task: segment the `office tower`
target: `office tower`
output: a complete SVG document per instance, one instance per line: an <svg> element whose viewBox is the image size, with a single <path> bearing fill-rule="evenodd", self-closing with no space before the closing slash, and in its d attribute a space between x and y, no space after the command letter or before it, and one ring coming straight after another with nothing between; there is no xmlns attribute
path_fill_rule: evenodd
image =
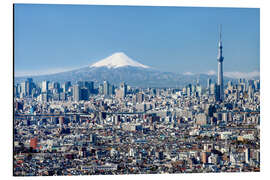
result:
<svg viewBox="0 0 270 180"><path fill-rule="evenodd" d="M199 77L197 77L196 84L197 87L200 83Z"/></svg>
<svg viewBox="0 0 270 180"><path fill-rule="evenodd" d="M85 81L84 83L84 87L88 89L88 94L90 94L94 92L94 82L92 81Z"/></svg>
<svg viewBox="0 0 270 180"><path fill-rule="evenodd" d="M42 92L47 92L48 90L48 81L44 80L46 81L42 81Z"/></svg>
<svg viewBox="0 0 270 180"><path fill-rule="evenodd" d="M120 84L120 89L122 93L122 98L125 98L127 93L127 86L124 82Z"/></svg>
<svg viewBox="0 0 270 180"><path fill-rule="evenodd" d="M202 87L199 85L197 85L196 88L196 95L200 96L198 97L202 96Z"/></svg>
<svg viewBox="0 0 270 180"><path fill-rule="evenodd" d="M195 85L192 84L191 89L192 95L196 92L196 88Z"/></svg>
<svg viewBox="0 0 270 180"><path fill-rule="evenodd" d="M215 83L214 86L213 90L214 88L214 94L216 102L217 101L221 101L220 92L220 86L219 85Z"/></svg>
<svg viewBox="0 0 270 180"><path fill-rule="evenodd" d="M70 86L71 88L71 82L70 81L64 82L63 86L62 84L63 92L67 92L69 88Z"/></svg>
<svg viewBox="0 0 270 180"><path fill-rule="evenodd" d="M251 84L248 88L248 95L251 100L253 97L253 88Z"/></svg>
<svg viewBox="0 0 270 180"><path fill-rule="evenodd" d="M237 85L237 89L239 92L243 92L244 90L244 85L243 84L239 84Z"/></svg>
<svg viewBox="0 0 270 180"><path fill-rule="evenodd" d="M104 81L103 86L103 94L105 95L109 95L109 83L106 81Z"/></svg>
<svg viewBox="0 0 270 180"><path fill-rule="evenodd" d="M26 88L25 86L26 90L26 96L30 96L32 94L32 90L34 85L33 80L32 78L27 78L26 82L25 83Z"/></svg>
<svg viewBox="0 0 270 180"><path fill-rule="evenodd" d="M103 91L104 88L102 84L100 84L98 89L99 93L100 94L104 94L104 89Z"/></svg>
<svg viewBox="0 0 270 180"><path fill-rule="evenodd" d="M249 80L248 83L248 90L251 89L254 93L255 87L255 81L253 80Z"/></svg>
<svg viewBox="0 0 270 180"><path fill-rule="evenodd" d="M109 95L114 95L115 93L115 89L114 85L109 85Z"/></svg>
<svg viewBox="0 0 270 180"><path fill-rule="evenodd" d="M20 95L21 97L26 96L26 90L27 92L26 87L26 82L22 82L20 85Z"/></svg>
<svg viewBox="0 0 270 180"><path fill-rule="evenodd" d="M228 81L227 85L229 90L232 90L233 88L233 86L232 81Z"/></svg>
<svg viewBox="0 0 270 180"><path fill-rule="evenodd" d="M14 84L13 88L14 86L14 91L13 94L14 92L14 97L17 97L19 92L19 88L18 84Z"/></svg>
<svg viewBox="0 0 270 180"><path fill-rule="evenodd" d="M205 112L206 110L206 115L210 117L213 117L213 115L216 111L216 109L214 105L210 105L206 108Z"/></svg>
<svg viewBox="0 0 270 180"><path fill-rule="evenodd" d="M219 101L223 101L224 95L223 78L223 61L224 57L222 55L222 48L223 48L222 44L221 35L221 25L220 27L220 31L218 47L218 54L217 58L218 64L218 80L217 87L218 93L217 91L218 95L217 94L218 98L217 100Z"/></svg>
<svg viewBox="0 0 270 180"><path fill-rule="evenodd" d="M211 95L215 95L216 91L216 84L214 83L210 85L210 93Z"/></svg>
<svg viewBox="0 0 270 180"><path fill-rule="evenodd" d="M191 84L189 84L186 88L187 90L187 94L186 92L187 96L191 96L192 92Z"/></svg>
<svg viewBox="0 0 270 180"><path fill-rule="evenodd" d="M256 92L257 91L260 89L260 80L255 80L254 84Z"/></svg>
<svg viewBox="0 0 270 180"><path fill-rule="evenodd" d="M207 89L210 89L211 82L211 78L208 78L207 83Z"/></svg>
<svg viewBox="0 0 270 180"><path fill-rule="evenodd" d="M187 96L191 96L191 92L192 92L190 87L187 87L187 94L186 92Z"/></svg>
<svg viewBox="0 0 270 180"><path fill-rule="evenodd" d="M85 87L81 87L83 88L80 88L80 93L79 91L80 95L80 100L88 100L89 96L89 89Z"/></svg>
<svg viewBox="0 0 270 180"><path fill-rule="evenodd" d="M186 95L187 93L187 88L185 86L182 90L183 95Z"/></svg>
<svg viewBox="0 0 270 180"><path fill-rule="evenodd" d="M54 82L49 82L48 85L48 90L52 91L54 84Z"/></svg>
<svg viewBox="0 0 270 180"><path fill-rule="evenodd" d="M77 81L76 84L77 84L81 87L85 86L84 85L84 82L82 81Z"/></svg>
<svg viewBox="0 0 270 180"><path fill-rule="evenodd" d="M81 85L77 84L73 86L73 100L76 101L80 101L81 99L80 86Z"/></svg>
<svg viewBox="0 0 270 180"><path fill-rule="evenodd" d="M73 86L73 100L76 101L84 100L88 100L89 96L89 92L88 88L85 87L83 82L79 82Z"/></svg>
<svg viewBox="0 0 270 180"><path fill-rule="evenodd" d="M60 87L60 83L58 82L54 82L53 85L53 89L56 89L59 93Z"/></svg>

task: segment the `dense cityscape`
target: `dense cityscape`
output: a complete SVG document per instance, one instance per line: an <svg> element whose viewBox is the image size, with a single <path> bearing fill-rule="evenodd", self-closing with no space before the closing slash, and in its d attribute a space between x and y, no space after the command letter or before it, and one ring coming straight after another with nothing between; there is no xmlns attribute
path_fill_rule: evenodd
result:
<svg viewBox="0 0 270 180"><path fill-rule="evenodd" d="M217 82L208 79L205 87L200 81L188 84L180 88L146 88L131 86L126 81L119 84L112 84L106 80L102 84L91 81L61 82L45 80L41 82L29 77L23 82L14 84L14 176L42 176L65 175L136 174L185 173L232 172L260 172L260 79L241 79L224 83L223 76L223 60L221 34L221 30L218 46L218 65ZM119 66L118 62L109 58L98 63L99 67L105 65L113 66ZM124 64L142 66L134 61L121 59L121 66Z"/></svg>
<svg viewBox="0 0 270 180"><path fill-rule="evenodd" d="M61 175L119 174L164 173L205 172L227 172L260 171L260 131L259 127L260 121L260 80L249 80L241 79L236 83L228 82L224 91L224 100L220 101L218 95L218 86L209 79L207 87L202 88L200 84L190 84L181 89L171 88L141 88L131 87L122 82L117 88L106 81L97 87L94 86L94 82L82 81L72 84L68 82L62 83L44 81L40 83L36 83L29 77L26 81L15 86L14 119L14 175L18 176Z"/></svg>

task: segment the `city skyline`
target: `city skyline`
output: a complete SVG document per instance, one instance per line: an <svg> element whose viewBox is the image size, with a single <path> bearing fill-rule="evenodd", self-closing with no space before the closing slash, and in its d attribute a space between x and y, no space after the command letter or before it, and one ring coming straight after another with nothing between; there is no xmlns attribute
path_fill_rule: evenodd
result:
<svg viewBox="0 0 270 180"><path fill-rule="evenodd" d="M15 77L28 73L45 72L51 73L68 70L92 64L101 59L118 51L122 51L141 63L165 71L187 74L199 73L212 74L217 72L216 63L218 28L219 23L223 25L223 42L226 46L224 53L226 57L226 63L224 67L224 76L244 76L254 74L259 75L259 9L235 8L198 8L176 7L97 6L45 5L28 5L16 4L14 9L15 13L15 55L14 59L15 67ZM140 12L140 16L135 16L136 11ZM35 13L35 17L30 17L31 13ZM34 45L40 42L39 46ZM181 23L176 22L181 19ZM199 65L194 66L197 62Z"/></svg>
<svg viewBox="0 0 270 180"><path fill-rule="evenodd" d="M25 62L18 67L39 68L57 67L60 62L63 68L67 65L79 65L83 61L71 59L80 54L84 56L103 56L111 46L114 50L105 58L99 58L85 67L66 72L50 75L14 78L13 93L13 176L56 176L91 175L144 174L159 174L243 172L260 172L260 122L260 86L259 70L253 70L258 77L252 78L253 73L246 73L250 78L234 76L228 79L228 72L241 73L245 70L259 66L259 61L251 61L259 48L249 37L259 38L259 34L252 32L252 25L245 31L246 26L237 24L237 18L243 17L233 14L236 21L226 22L218 12L223 11L238 12L242 9L213 8L210 13L203 8L135 7L34 5L34 9L29 9L28 13L38 15L33 19L40 20L38 14L47 7L57 14L48 14L43 18L50 21L39 21L40 27L26 26L27 33L31 33L33 29L39 29L39 36L33 33L28 36L20 36L20 31L14 31L15 45L15 75L21 58L27 54L27 47L31 49L30 66ZM56 60L48 59L45 64L37 58L36 62L31 62L31 57L44 55L44 59L57 55L68 58ZM179 49L185 50L186 61L172 61L173 57L180 57ZM193 16L184 19L182 28L174 21L186 13ZM23 39L36 42L38 46L24 46ZM211 69L204 75L189 76L207 69ZM146 61L143 57L158 55L155 60ZM92 47L93 53L83 54L86 48ZM15 29L18 29L18 22L15 11ZM215 11L215 23L209 15ZM76 21L81 14L85 18L81 21ZM177 72L163 72L167 70L177 69ZM63 49L73 47L65 54ZM82 10L74 14L73 8ZM130 42L142 43L141 47ZM92 20L88 13L96 15ZM58 15L63 16L60 25ZM140 16L135 16L135 12L141 12ZM68 18L64 12L72 13ZM252 50L248 51L248 47L252 44ZM250 15L250 9L244 9ZM237 52L241 57L237 61ZM162 21L154 18L160 16ZM128 15L122 18L123 12ZM206 16L208 23L203 22ZM60 32L61 27L67 27ZM33 12L40 8L40 12ZM56 18L50 20L49 16ZM87 18L91 24L86 23ZM240 30L242 34L236 35ZM221 29L221 24L226 27ZM28 21L34 20L28 17ZM197 18L199 14L203 17Z"/></svg>
<svg viewBox="0 0 270 180"><path fill-rule="evenodd" d="M35 83L31 77L24 82L15 85L14 94L14 176L48 176L87 175L145 174L182 173L260 172L260 80L253 80L239 79L238 83L229 82L224 88L224 96L221 100L220 84L208 82L208 86L204 88L198 82L194 84L188 84L182 88L144 88L132 87L128 84L122 83L117 87L105 80L102 84L95 86L93 81L79 81L75 83L68 81L63 83L43 81L42 83Z"/></svg>

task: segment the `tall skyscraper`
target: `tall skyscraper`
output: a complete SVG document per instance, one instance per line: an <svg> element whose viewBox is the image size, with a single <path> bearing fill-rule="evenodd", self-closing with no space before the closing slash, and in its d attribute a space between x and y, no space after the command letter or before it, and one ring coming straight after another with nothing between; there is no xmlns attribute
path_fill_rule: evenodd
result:
<svg viewBox="0 0 270 180"><path fill-rule="evenodd" d="M100 94L104 94L104 89L103 84L100 84L98 89L99 93Z"/></svg>
<svg viewBox="0 0 270 180"><path fill-rule="evenodd" d="M84 88L85 86L88 90L88 94L89 94L93 93L94 89L94 82L92 81L85 81L84 84Z"/></svg>
<svg viewBox="0 0 270 180"><path fill-rule="evenodd" d="M103 89L104 93L103 91L104 95L109 95L109 83L106 81L104 81L103 85Z"/></svg>
<svg viewBox="0 0 270 180"><path fill-rule="evenodd" d="M45 80L43 81L42 82L42 92L47 92L48 90L48 84L49 82Z"/></svg>
<svg viewBox="0 0 270 180"><path fill-rule="evenodd" d="M219 36L218 49L218 54L217 58L218 64L218 83L217 81L218 95L217 93L218 99L216 100L220 101L223 101L224 97L224 93L223 80L223 61L224 57L222 55L222 51L223 45L222 47L221 32L221 25L220 28Z"/></svg>
<svg viewBox="0 0 270 180"><path fill-rule="evenodd" d="M33 79L31 78L27 78L26 83L26 95L29 96L32 94L33 85L34 83L33 84Z"/></svg>
<svg viewBox="0 0 270 180"><path fill-rule="evenodd" d="M192 92L192 88L191 84L188 84L186 88L186 92L187 96L191 96Z"/></svg>
<svg viewBox="0 0 270 180"><path fill-rule="evenodd" d="M217 87L216 83L212 83L210 86L210 93L211 95L215 95L216 93L216 87Z"/></svg>
<svg viewBox="0 0 270 180"><path fill-rule="evenodd" d="M78 102L79 101L81 100L81 95L80 90L81 88L79 84L75 84L73 87L73 100Z"/></svg>
<svg viewBox="0 0 270 180"><path fill-rule="evenodd" d="M120 84L120 88L122 92L122 98L125 98L127 93L127 86L124 82Z"/></svg>
<svg viewBox="0 0 270 180"><path fill-rule="evenodd" d="M25 81L21 83L20 86L20 91L21 97L26 96L26 91L27 93L26 86L27 88L26 83Z"/></svg>
<svg viewBox="0 0 270 180"><path fill-rule="evenodd" d="M211 78L208 78L207 83L207 89L211 89L210 88L211 82L212 84Z"/></svg>
<svg viewBox="0 0 270 180"><path fill-rule="evenodd" d="M109 83L109 95L114 95L115 94L115 90L114 85L110 85Z"/></svg>
<svg viewBox="0 0 270 180"><path fill-rule="evenodd" d="M69 81L65 82L62 84L63 92L67 92L69 88L70 86L71 88L71 83L72 82Z"/></svg>

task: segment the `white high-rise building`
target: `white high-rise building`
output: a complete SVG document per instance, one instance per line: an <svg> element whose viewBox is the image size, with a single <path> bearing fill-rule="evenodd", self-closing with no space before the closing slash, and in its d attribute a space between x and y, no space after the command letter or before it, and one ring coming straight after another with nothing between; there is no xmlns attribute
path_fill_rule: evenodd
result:
<svg viewBox="0 0 270 180"><path fill-rule="evenodd" d="M104 81L103 86L103 94L105 95L109 95L109 83L106 81Z"/></svg>
<svg viewBox="0 0 270 180"><path fill-rule="evenodd" d="M42 81L42 92L47 92L48 90L48 81L44 80L46 81Z"/></svg>

